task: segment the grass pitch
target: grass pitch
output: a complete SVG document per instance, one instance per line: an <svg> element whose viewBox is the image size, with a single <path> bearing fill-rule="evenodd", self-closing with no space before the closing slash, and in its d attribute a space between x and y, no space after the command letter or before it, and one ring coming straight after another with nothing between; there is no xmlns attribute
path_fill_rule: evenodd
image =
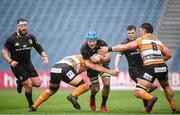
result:
<svg viewBox="0 0 180 115"><path fill-rule="evenodd" d="M138 99L133 96L133 91L124 91L120 90L114 91L112 90L108 99L107 105L108 109L108 113L104 113L100 112L101 98L101 92L98 93L96 97L97 106L97 110L95 112L90 110L89 105L89 92L86 93L82 95L78 98L78 102L79 102L81 106L81 110L79 111L73 108L71 104L66 98L67 95L71 92L70 90L66 91L62 91L60 90L48 100L41 105L36 112L30 113L28 111L28 105L25 98L24 93L20 94L19 94L14 90L0 90L0 114L69 114L73 115L82 114L90 114L88 115L97 114L147 114L143 111L142 106L142 100ZM152 114L171 114L171 110L169 105L162 91L157 90L151 94L158 96L158 100L153 109ZM175 99L177 103L178 109L180 106L180 91L176 91L174 94L175 94ZM35 90L33 93L33 99L36 100L39 96L41 94L42 90Z"/></svg>

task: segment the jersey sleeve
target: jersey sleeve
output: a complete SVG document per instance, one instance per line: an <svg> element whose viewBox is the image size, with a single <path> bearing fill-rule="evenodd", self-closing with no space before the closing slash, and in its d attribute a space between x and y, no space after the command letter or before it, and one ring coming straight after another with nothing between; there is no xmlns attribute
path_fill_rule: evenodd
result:
<svg viewBox="0 0 180 115"><path fill-rule="evenodd" d="M100 39L99 41L99 45L102 46L107 46L108 47L107 43L104 41Z"/></svg>
<svg viewBox="0 0 180 115"><path fill-rule="evenodd" d="M42 44L38 43L37 39L32 35L31 36L33 42L33 46L40 55L41 55L41 54L44 50L41 45Z"/></svg>
<svg viewBox="0 0 180 115"><path fill-rule="evenodd" d="M90 58L90 56L87 50L86 50L83 46L80 51L81 51L81 54L85 60L89 60Z"/></svg>
<svg viewBox="0 0 180 115"><path fill-rule="evenodd" d="M141 38L137 38L134 42L137 46L140 46L141 42Z"/></svg>
<svg viewBox="0 0 180 115"><path fill-rule="evenodd" d="M7 38L7 39L4 44L4 49L8 50L9 51L11 47L12 41L12 39L11 38Z"/></svg>

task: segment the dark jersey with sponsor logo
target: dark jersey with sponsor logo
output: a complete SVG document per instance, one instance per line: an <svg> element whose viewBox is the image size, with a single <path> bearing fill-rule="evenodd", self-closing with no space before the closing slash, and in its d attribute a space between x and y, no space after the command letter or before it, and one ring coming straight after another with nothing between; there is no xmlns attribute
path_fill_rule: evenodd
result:
<svg viewBox="0 0 180 115"><path fill-rule="evenodd" d="M101 46L107 46L107 43L104 41L100 39L98 39L97 42L97 44L95 48L94 49L90 49L87 43L87 42L83 44L83 46L81 48L81 53L84 59L87 60L85 59L90 59L90 57L99 52L97 51L99 50Z"/></svg>
<svg viewBox="0 0 180 115"><path fill-rule="evenodd" d="M8 37L4 45L4 48L10 52L10 57L14 60L20 63L32 62L31 61L31 55L30 53L33 46L40 55L42 51L44 51L42 47L37 41L35 37L30 33L29 32L26 36L20 37L16 32L14 33Z"/></svg>
<svg viewBox="0 0 180 115"><path fill-rule="evenodd" d="M143 61L140 54L139 49L135 48L136 49L132 49L125 51L121 52L121 54L124 54L126 56L128 63L129 68L143 68ZM131 42L127 39L125 40L120 44L125 44Z"/></svg>
<svg viewBox="0 0 180 115"><path fill-rule="evenodd" d="M136 49L132 49L125 51L121 52L122 56L123 54L125 55L128 62L129 70L129 74L132 80L136 82L137 84L137 78L141 77L144 73L143 62L143 61L140 54L139 49L135 48ZM120 44L125 44L131 42L127 39L125 40Z"/></svg>
<svg viewBox="0 0 180 115"><path fill-rule="evenodd" d="M81 52L81 54L85 60L89 60L91 56L92 56L97 53L98 53L98 49L99 50L101 46L108 46L106 42L100 39L98 39L97 42L97 44L95 48L94 49L90 49L87 43L87 42L83 44L83 45L80 50ZM87 70L87 74L90 76L88 77L92 77L97 76L98 72L94 70L88 68ZM109 63L104 63L103 66L107 68L109 68Z"/></svg>

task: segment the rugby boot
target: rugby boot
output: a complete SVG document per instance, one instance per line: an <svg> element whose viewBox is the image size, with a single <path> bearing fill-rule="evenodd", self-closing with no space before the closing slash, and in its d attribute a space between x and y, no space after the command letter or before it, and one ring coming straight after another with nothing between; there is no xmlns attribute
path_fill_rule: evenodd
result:
<svg viewBox="0 0 180 115"><path fill-rule="evenodd" d="M146 109L146 112L150 113L152 110L153 106L157 100L158 98L154 96L151 100L148 101Z"/></svg>
<svg viewBox="0 0 180 115"><path fill-rule="evenodd" d="M101 112L107 112L108 111L106 105L101 105Z"/></svg>
<svg viewBox="0 0 180 115"><path fill-rule="evenodd" d="M173 109L172 112L174 114L180 114L180 111L179 111L175 109Z"/></svg>
<svg viewBox="0 0 180 115"><path fill-rule="evenodd" d="M73 107L79 110L81 109L81 108L78 102L77 101L77 97L75 97L70 94L71 95L67 96L67 99L72 103Z"/></svg>
<svg viewBox="0 0 180 115"><path fill-rule="evenodd" d="M29 108L29 112L36 112L36 108L35 110L32 106L30 107Z"/></svg>
<svg viewBox="0 0 180 115"><path fill-rule="evenodd" d="M22 91L23 86L21 82L18 80L16 80L17 88L17 92L20 94Z"/></svg>

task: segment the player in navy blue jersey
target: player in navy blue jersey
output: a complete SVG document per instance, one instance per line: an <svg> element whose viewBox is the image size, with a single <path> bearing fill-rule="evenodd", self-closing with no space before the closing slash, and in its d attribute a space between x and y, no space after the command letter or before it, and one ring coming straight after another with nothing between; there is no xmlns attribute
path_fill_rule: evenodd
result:
<svg viewBox="0 0 180 115"><path fill-rule="evenodd" d="M22 91L23 86L25 90L25 95L28 102L30 108L33 104L32 95L32 87L40 87L41 83L40 79L38 76L38 74L35 69L32 63L31 58L31 50L33 46L39 54L40 54L43 61L47 66L48 62L48 59L46 54L44 50L41 45L37 42L36 38L29 32L28 33L27 24L27 20L23 18L19 18L17 22L17 31L12 34L9 36L4 44L4 48L2 49L2 53L3 57L9 64L14 75L17 79L16 84L17 82L17 89L18 93L21 93Z"/></svg>
<svg viewBox="0 0 180 115"><path fill-rule="evenodd" d="M94 112L96 109L96 104L95 97L97 93L100 89L99 80L98 81L98 76L101 76L103 84L102 95L101 112L107 112L108 110L107 111L106 101L107 101L110 90L110 75L106 73L99 72L91 69L87 69L87 75L90 79L92 84L90 98L90 107ZM107 44L106 42L102 40L97 38L97 33L95 31L91 31L86 34L86 42L82 45L81 49L81 53L84 59L85 59L85 62L88 66L91 62L90 61L90 59L93 55L97 54L101 46L107 46ZM110 55L110 53L106 53L101 59L100 61L103 66L109 69Z"/></svg>

